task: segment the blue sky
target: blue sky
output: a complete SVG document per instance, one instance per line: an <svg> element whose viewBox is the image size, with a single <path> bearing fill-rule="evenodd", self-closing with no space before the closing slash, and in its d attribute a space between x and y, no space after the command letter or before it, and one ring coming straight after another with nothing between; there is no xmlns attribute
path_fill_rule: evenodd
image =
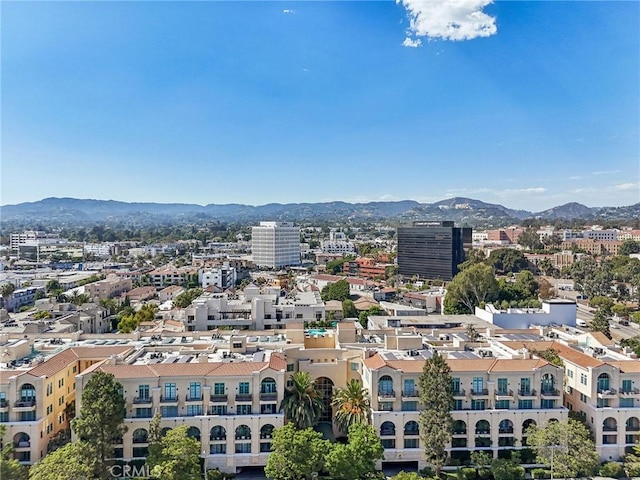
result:
<svg viewBox="0 0 640 480"><path fill-rule="evenodd" d="M413 199L429 203L457 195L537 211L574 200L592 206L633 204L640 201L640 3L636 1L518 1L458 0L453 10L445 0L403 0L399 1L248 2L1 2L1 154L1 205L55 196L161 202L266 204L272 202L364 201Z"/></svg>

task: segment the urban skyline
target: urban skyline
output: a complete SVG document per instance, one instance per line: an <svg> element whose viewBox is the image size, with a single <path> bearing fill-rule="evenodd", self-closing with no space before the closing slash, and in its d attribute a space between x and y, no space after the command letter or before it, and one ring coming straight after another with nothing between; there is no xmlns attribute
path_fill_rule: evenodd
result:
<svg viewBox="0 0 640 480"><path fill-rule="evenodd" d="M446 2L406 0L395 2L194 2L2 3L2 205L52 197L99 198L125 201L252 204L342 201L355 202L411 199L427 203L460 196L536 211L573 201L592 206L621 206L640 202L639 86L640 6L637 2L517 2L460 1L456 10L446 10ZM460 29L442 29L454 21Z"/></svg>

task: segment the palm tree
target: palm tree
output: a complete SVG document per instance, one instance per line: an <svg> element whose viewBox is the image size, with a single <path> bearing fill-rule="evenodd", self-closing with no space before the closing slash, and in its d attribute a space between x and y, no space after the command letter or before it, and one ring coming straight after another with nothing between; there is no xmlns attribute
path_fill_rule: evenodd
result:
<svg viewBox="0 0 640 480"><path fill-rule="evenodd" d="M285 390L284 397L280 406L280 410L284 411L286 419L295 424L297 429L302 429L314 426L318 423L324 407L321 393L317 388L315 381L312 381L308 372L296 372L291 377L292 385Z"/></svg>
<svg viewBox="0 0 640 480"><path fill-rule="evenodd" d="M337 389L333 396L331 404L337 408L335 416L335 421L338 427L342 432L346 433L351 425L358 423L368 424L370 417L371 407L367 389L362 387L361 381L353 379L347 383L346 387Z"/></svg>
<svg viewBox="0 0 640 480"><path fill-rule="evenodd" d="M15 290L15 285L11 283L4 283L0 288L0 297L1 295L3 301L2 304L5 309L7 308L7 301L12 295Z"/></svg>

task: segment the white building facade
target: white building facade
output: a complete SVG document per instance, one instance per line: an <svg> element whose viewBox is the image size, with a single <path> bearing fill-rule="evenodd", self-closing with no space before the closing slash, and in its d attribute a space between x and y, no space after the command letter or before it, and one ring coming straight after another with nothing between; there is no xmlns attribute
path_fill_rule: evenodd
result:
<svg viewBox="0 0 640 480"><path fill-rule="evenodd" d="M259 267L278 268L300 264L300 229L289 222L260 222L259 226L252 227L252 254L254 263Z"/></svg>

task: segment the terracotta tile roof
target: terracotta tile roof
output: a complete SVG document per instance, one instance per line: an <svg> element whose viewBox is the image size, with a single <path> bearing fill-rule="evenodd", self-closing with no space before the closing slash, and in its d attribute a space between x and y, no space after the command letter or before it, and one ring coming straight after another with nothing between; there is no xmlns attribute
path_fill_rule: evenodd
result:
<svg viewBox="0 0 640 480"><path fill-rule="evenodd" d="M530 351L536 350L541 351L551 348L557 350L559 355L562 359L574 364L587 368L600 366L604 364L602 361L584 353L578 351L564 344L553 341L543 341L525 342L519 341L517 342L501 342L506 346L516 349L526 348Z"/></svg>
<svg viewBox="0 0 640 480"><path fill-rule="evenodd" d="M269 368L274 369L272 370L282 371L286 370L287 363L285 358L284 358L280 355L276 353L272 353L270 357L269 366Z"/></svg>
<svg viewBox="0 0 640 480"><path fill-rule="evenodd" d="M622 373L640 373L640 361L636 360L623 360L621 361L608 361L605 363L615 367L619 368Z"/></svg>
<svg viewBox="0 0 640 480"><path fill-rule="evenodd" d="M318 274L310 277L311 279L316 280L331 282L336 282L340 280L343 280L345 277L335 275L323 274Z"/></svg>
<svg viewBox="0 0 640 480"><path fill-rule="evenodd" d="M615 342L614 342L605 336L604 333L600 332L589 332L588 334L602 346L611 346L615 345Z"/></svg>
<svg viewBox="0 0 640 480"><path fill-rule="evenodd" d="M11 377L20 375L27 372L26 370L0 370L0 384L8 384Z"/></svg>
<svg viewBox="0 0 640 480"><path fill-rule="evenodd" d="M385 360L378 354L376 354L364 360L364 362L365 366L371 370L375 370L384 367L386 364Z"/></svg>
<svg viewBox="0 0 640 480"><path fill-rule="evenodd" d="M493 366L491 368L491 372L509 372L532 371L543 367L549 364L546 360L538 358L532 359L497 359Z"/></svg>
<svg viewBox="0 0 640 480"><path fill-rule="evenodd" d="M478 359L447 359L447 363L451 369L452 372L468 372L472 371L483 372L489 372L497 360L494 358L480 358Z"/></svg>
<svg viewBox="0 0 640 480"><path fill-rule="evenodd" d="M196 363L136 365L109 365L105 364L100 367L100 370L112 374L117 378L142 378L165 377L194 376L246 376L263 369L270 364L263 362L248 362L226 363L219 362L217 363Z"/></svg>
<svg viewBox="0 0 640 480"><path fill-rule="evenodd" d="M112 355L121 355L129 352L133 350L133 346L98 346L94 347L74 347L68 348L28 371L32 375L36 377L44 376L48 377L53 375L67 367L72 363L80 359L90 359L99 360L108 358Z"/></svg>

